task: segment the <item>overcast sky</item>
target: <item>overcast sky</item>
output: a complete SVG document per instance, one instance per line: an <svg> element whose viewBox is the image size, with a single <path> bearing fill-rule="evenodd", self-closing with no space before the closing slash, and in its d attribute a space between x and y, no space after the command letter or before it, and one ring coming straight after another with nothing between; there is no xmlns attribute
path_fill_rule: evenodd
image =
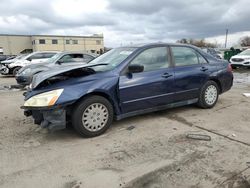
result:
<svg viewBox="0 0 250 188"><path fill-rule="evenodd" d="M160 41L167 42L174 42L179 39L184 38L204 38L213 42L224 43L225 37L225 31L228 27L230 35L228 39L230 45L237 43L242 35L250 35L250 24L249 20L250 16L250 4L249 0L210 0L206 1L202 0L39 0L0 0L0 33L15 34L39 34L72 35L88 35L96 33L104 33L105 46L113 47L133 43L156 42Z"/></svg>

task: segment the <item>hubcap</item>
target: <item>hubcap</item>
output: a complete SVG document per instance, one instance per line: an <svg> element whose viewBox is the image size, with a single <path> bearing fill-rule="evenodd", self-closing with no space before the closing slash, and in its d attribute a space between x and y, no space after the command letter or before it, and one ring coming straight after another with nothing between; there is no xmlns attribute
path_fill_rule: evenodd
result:
<svg viewBox="0 0 250 188"><path fill-rule="evenodd" d="M209 85L205 91L205 101L208 105L212 105L216 102L217 96L217 89L214 85L210 85L210 87Z"/></svg>
<svg viewBox="0 0 250 188"><path fill-rule="evenodd" d="M85 109L85 110L82 117L82 121L83 125L88 131L95 132L101 130L106 124L108 120L109 115L108 110L105 105L104 105L100 103L94 103L90 105Z"/></svg>

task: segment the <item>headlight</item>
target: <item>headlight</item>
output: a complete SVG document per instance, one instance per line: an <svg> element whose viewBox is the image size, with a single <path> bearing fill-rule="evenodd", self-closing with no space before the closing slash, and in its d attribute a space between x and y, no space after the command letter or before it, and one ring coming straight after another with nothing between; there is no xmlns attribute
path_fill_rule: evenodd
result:
<svg viewBox="0 0 250 188"><path fill-rule="evenodd" d="M63 91L63 89L57 89L59 90L54 90L47 92L36 95L27 100L24 104L24 106L29 107L40 107L53 106L56 102L62 93Z"/></svg>

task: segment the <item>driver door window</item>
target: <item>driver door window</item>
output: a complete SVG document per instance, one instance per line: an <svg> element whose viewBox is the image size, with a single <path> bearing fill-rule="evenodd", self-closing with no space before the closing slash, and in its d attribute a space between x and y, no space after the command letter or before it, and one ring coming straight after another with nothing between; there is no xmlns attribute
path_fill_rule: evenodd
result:
<svg viewBox="0 0 250 188"><path fill-rule="evenodd" d="M169 66L168 55L167 48L165 47L157 47L155 48L151 48L144 51L135 58L131 63L132 64L136 64L143 65L144 67L144 72L156 70L166 68L170 67Z"/></svg>

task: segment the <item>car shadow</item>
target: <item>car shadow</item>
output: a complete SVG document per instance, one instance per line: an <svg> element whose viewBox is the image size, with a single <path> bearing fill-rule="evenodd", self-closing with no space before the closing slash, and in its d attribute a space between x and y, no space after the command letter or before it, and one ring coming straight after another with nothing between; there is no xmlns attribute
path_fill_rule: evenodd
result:
<svg viewBox="0 0 250 188"><path fill-rule="evenodd" d="M66 129L48 133L46 136L47 141L53 141L57 140L72 141L72 139L78 140L81 139L98 139L98 137L103 137L107 136L108 137L118 133L118 131L122 128L127 129L131 126L137 127L136 126L136 124L146 120L158 119L156 118L162 117L166 118L173 119L171 116L178 113L182 113L191 109L195 109L200 110L200 108L199 108L194 105L187 105L189 106L185 106L173 108L165 110L158 111L140 115L135 116L126 118L118 121L114 120L114 121L111 126L104 134L97 137L91 138L85 138L80 136L74 129L70 123L68 124Z"/></svg>
<svg viewBox="0 0 250 188"><path fill-rule="evenodd" d="M14 76L12 75L0 75L0 78L14 78Z"/></svg>

